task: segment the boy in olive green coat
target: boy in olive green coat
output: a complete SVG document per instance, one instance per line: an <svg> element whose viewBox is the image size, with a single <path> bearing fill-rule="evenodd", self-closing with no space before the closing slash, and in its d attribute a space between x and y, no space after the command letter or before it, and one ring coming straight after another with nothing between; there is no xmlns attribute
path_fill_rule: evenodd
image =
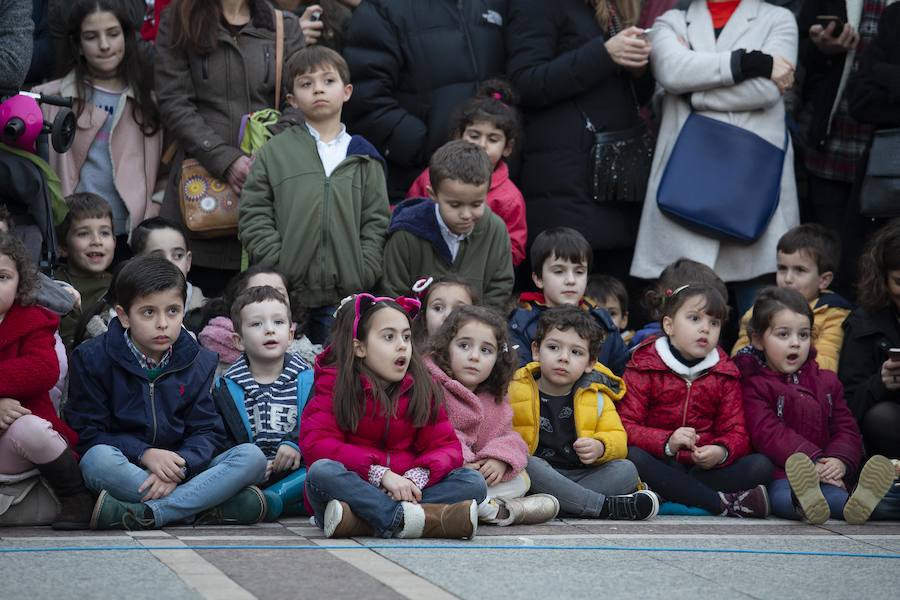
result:
<svg viewBox="0 0 900 600"><path fill-rule="evenodd" d="M360 136L350 136L341 122L342 107L352 93L347 64L341 56L328 48L311 46L296 53L285 66L286 80L292 82L292 92L286 96L291 107L302 114L305 120L297 120L295 111L289 108L282 119L290 125L267 142L258 152L242 192L239 210L239 236L253 264L274 265L288 277L292 289L311 311L307 335L313 343L327 343L335 306L344 296L373 289L380 277L385 235L389 222L389 208L382 157L370 143Z"/></svg>
<svg viewBox="0 0 900 600"><path fill-rule="evenodd" d="M434 153L429 165L430 185L427 189L431 199L413 198L400 203L394 211L385 247L382 289L389 295L408 294L414 281L423 276L439 277L452 272L464 277L485 305L502 310L512 292L514 279L509 234L504 222L487 207L486 198L493 169L489 158L481 147L461 140L446 143Z"/></svg>

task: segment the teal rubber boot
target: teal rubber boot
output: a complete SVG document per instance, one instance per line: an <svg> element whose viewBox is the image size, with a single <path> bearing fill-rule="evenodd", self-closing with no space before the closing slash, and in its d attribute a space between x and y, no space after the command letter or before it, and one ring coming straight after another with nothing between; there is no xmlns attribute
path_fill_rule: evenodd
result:
<svg viewBox="0 0 900 600"><path fill-rule="evenodd" d="M307 472L306 467L301 467L283 479L268 487L263 490L267 503L268 509L265 517L265 521L274 521L283 516L296 516L298 504L302 508L304 489Z"/></svg>

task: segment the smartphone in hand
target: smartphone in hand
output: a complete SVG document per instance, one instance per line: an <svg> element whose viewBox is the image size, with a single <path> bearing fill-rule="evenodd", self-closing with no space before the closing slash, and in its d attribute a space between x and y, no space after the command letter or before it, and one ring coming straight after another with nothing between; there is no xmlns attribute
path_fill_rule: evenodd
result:
<svg viewBox="0 0 900 600"><path fill-rule="evenodd" d="M839 37L844 27L844 22L840 17L833 15L818 15L816 18L816 23L822 26L826 30L829 24L834 23L834 29L832 30L831 37Z"/></svg>

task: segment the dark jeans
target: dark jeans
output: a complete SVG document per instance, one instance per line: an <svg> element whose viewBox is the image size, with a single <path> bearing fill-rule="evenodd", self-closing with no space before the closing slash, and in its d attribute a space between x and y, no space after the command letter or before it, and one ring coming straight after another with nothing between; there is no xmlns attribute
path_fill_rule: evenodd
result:
<svg viewBox="0 0 900 600"><path fill-rule="evenodd" d="M740 458L728 466L707 470L694 466L684 465L673 459L662 460L635 446L628 446L628 457L637 467L641 480L649 485L662 499L700 508L717 515L722 512L721 500L718 492L735 492L750 489L761 484L766 485L771 481L773 469L771 461L763 454L753 454Z"/></svg>
<svg viewBox="0 0 900 600"><path fill-rule="evenodd" d="M324 346L330 343L331 330L335 322L334 313L337 307L333 305L309 309L308 321L306 327L306 334L309 340L314 344L320 344Z"/></svg>
<svg viewBox="0 0 900 600"><path fill-rule="evenodd" d="M309 468L306 483L306 494L319 527L324 527L324 514L328 502L334 499L346 502L355 515L369 523L377 537L389 538L402 528L402 507L400 502L394 500L381 489L375 487L339 462L327 459L320 459ZM479 504L486 498L487 490L484 478L479 472L472 469L460 468L452 471L439 482L422 490L422 503L451 504L467 500L474 500Z"/></svg>

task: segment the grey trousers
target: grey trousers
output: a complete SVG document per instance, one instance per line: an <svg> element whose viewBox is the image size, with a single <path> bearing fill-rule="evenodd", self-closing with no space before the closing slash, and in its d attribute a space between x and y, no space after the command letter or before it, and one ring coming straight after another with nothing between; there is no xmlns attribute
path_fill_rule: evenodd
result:
<svg viewBox="0 0 900 600"><path fill-rule="evenodd" d="M569 516L595 518L600 516L606 496L629 494L635 491L639 481L637 469L630 461L623 459L614 460L597 466L573 469L560 469L553 467L543 459L529 455L527 469L532 484L529 493L545 493L555 496L560 504L560 514Z"/></svg>

